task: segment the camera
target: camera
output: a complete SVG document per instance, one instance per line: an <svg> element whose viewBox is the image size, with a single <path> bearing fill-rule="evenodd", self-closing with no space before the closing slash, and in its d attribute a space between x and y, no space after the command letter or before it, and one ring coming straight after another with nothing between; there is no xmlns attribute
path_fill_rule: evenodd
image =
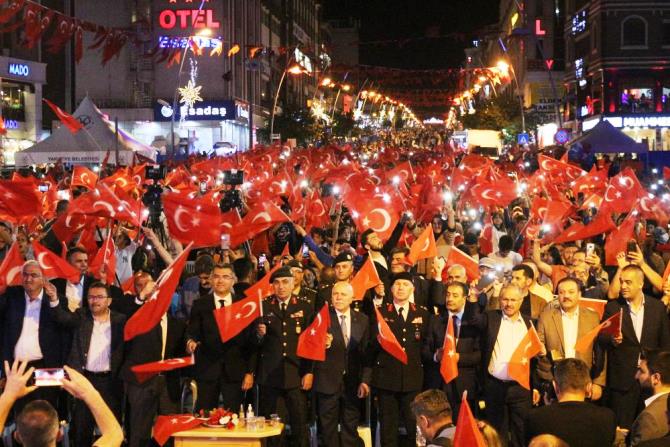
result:
<svg viewBox="0 0 670 447"><path fill-rule="evenodd" d="M152 226L160 225L160 216L163 210L161 197L163 190L159 184L149 185L141 200L149 211L149 224Z"/></svg>
<svg viewBox="0 0 670 447"><path fill-rule="evenodd" d="M238 190L232 189L234 190L229 190L224 193L222 198L219 203L220 210L224 213L229 211L235 208L242 208L242 201Z"/></svg>
<svg viewBox="0 0 670 447"><path fill-rule="evenodd" d="M223 184L228 185L242 185L244 181L244 171L240 170L228 170L223 172L223 176L222 180Z"/></svg>
<svg viewBox="0 0 670 447"><path fill-rule="evenodd" d="M145 167L145 179L154 180L154 181L163 180L165 177L167 170L166 166L161 165L159 166L151 166L149 165Z"/></svg>

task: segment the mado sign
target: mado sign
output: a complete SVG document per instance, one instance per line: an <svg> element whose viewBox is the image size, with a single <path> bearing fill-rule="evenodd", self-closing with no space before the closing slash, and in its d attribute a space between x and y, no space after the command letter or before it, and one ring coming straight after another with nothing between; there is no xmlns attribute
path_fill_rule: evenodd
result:
<svg viewBox="0 0 670 447"><path fill-rule="evenodd" d="M15 63L9 63L8 68L8 73L11 75L23 77L28 77L30 74L30 69L29 65L25 64Z"/></svg>
<svg viewBox="0 0 670 447"><path fill-rule="evenodd" d="M185 121L219 121L236 119L235 103L231 100L225 100L223 101L207 101L197 102L192 108L182 104L178 107L176 116L174 117L175 121L181 120L182 116ZM171 121L173 118L172 108L161 104L154 105L154 121Z"/></svg>

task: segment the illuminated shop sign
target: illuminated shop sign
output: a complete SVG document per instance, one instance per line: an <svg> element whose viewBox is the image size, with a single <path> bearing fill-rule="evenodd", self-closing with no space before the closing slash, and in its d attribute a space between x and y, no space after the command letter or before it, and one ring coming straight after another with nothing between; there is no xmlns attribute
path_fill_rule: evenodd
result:
<svg viewBox="0 0 670 447"><path fill-rule="evenodd" d="M159 36L159 48L186 48L188 45L189 37L169 36ZM197 43L200 48L214 48L222 42L222 37L215 38L203 37L193 37L193 40Z"/></svg>
<svg viewBox="0 0 670 447"><path fill-rule="evenodd" d="M26 64L14 63L9 63L8 68L8 73L11 75L23 77L28 77L30 74L30 66Z"/></svg>
<svg viewBox="0 0 670 447"><path fill-rule="evenodd" d="M221 23L215 19L214 9L165 9L159 13L158 20L159 27L165 30L171 30L176 29L180 30L195 29L218 29Z"/></svg>
<svg viewBox="0 0 670 447"><path fill-rule="evenodd" d="M670 115L659 115L655 116L637 115L629 115L625 116L606 116L602 118L608 121L614 128L633 127L647 127L651 128L662 127L670 127ZM599 122L599 118L598 118L583 121L582 127L584 131L589 130L595 126Z"/></svg>
<svg viewBox="0 0 670 447"><path fill-rule="evenodd" d="M14 130L19 129L19 122L15 120L4 119L4 125L5 129L10 130Z"/></svg>
<svg viewBox="0 0 670 447"><path fill-rule="evenodd" d="M183 116L186 121L215 121L232 120L236 119L236 109L234 101L225 100L223 101L207 101L197 102L192 108L182 104L177 110L177 114L174 118L177 122ZM158 104L154 106L154 121L171 121L173 118L173 108Z"/></svg>

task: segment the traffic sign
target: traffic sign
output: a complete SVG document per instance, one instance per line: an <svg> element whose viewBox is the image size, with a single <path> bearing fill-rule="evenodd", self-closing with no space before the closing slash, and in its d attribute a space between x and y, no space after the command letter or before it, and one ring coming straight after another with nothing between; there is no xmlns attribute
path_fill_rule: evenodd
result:
<svg viewBox="0 0 670 447"><path fill-rule="evenodd" d="M517 136L517 142L519 145L523 145L531 143L530 142L530 138L528 133L519 133Z"/></svg>
<svg viewBox="0 0 670 447"><path fill-rule="evenodd" d="M556 132L554 138L556 142L556 143L561 144L561 145L566 143L569 141L570 131L569 129L561 128L559 128Z"/></svg>

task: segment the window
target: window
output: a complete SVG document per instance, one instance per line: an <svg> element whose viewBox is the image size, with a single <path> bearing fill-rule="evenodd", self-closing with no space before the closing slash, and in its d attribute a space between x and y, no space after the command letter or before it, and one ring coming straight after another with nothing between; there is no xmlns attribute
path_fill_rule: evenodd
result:
<svg viewBox="0 0 670 447"><path fill-rule="evenodd" d="M662 24L662 44L665 48L666 47L670 46L670 21L664 21Z"/></svg>
<svg viewBox="0 0 670 447"><path fill-rule="evenodd" d="M647 23L642 17L636 16L630 16L622 21L622 40L621 47L633 47L638 48L647 46Z"/></svg>

